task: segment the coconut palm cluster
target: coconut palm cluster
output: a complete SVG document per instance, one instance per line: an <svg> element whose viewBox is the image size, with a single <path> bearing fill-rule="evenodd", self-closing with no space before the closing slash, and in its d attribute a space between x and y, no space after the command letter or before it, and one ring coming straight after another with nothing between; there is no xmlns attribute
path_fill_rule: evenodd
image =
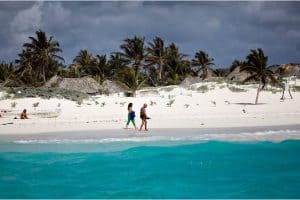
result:
<svg viewBox="0 0 300 200"><path fill-rule="evenodd" d="M166 44L162 38L156 37L151 41L147 43L144 37L135 36L132 38L125 38L120 45L120 50L109 55L101 54L94 55L85 49L80 50L70 65L65 65L64 58L60 56L62 50L58 41L41 30L37 30L34 36L30 36L28 41L23 44L23 48L15 62L7 63L3 61L0 65L0 82L4 86L42 86L48 80L55 75L65 78L79 78L87 76L94 78L100 85L106 80L116 81L130 89L133 93L143 86L161 86L178 84L188 77L197 77L201 80L205 80L212 75L216 77L225 77L238 67L240 72L247 72L247 76L243 82L254 81L258 83L257 97L256 101L257 103L259 93L264 87L267 82L276 83L276 78L273 71L269 69L267 64L268 58L264 53L262 49L251 50L243 61L234 60L230 67L214 69L214 59L208 55L205 51L200 50L196 52L193 58L189 60L187 55L181 52L178 46L174 43Z"/></svg>

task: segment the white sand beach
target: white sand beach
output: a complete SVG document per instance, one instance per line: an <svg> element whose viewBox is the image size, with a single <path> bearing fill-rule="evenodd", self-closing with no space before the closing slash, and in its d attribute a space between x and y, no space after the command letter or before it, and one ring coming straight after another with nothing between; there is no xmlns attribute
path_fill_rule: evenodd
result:
<svg viewBox="0 0 300 200"><path fill-rule="evenodd" d="M253 105L256 93L256 85L244 85L240 86L236 85L226 86L226 83L220 84L210 82L192 85L188 90L178 86L171 86L159 88L151 88L138 91L137 97L122 97L117 94L109 96L101 95L93 97L79 105L75 102L64 99L58 99L54 98L48 99L34 98L12 99L5 99L0 101L0 110L7 110L0 119L0 135L26 135L52 133L56 132L95 131L102 135L104 130L120 130L120 133L133 130L123 130L127 117L127 103L133 102L133 108L137 116L136 121L138 126L140 125L139 110L144 103L148 104L147 112L150 117L149 123L150 135L152 130L161 129L190 129L199 130L211 128L240 127L259 127L284 126L287 128L291 125L300 125L300 92L292 92L293 100L287 95L284 101L280 101L281 95L280 90L276 89L260 92L259 105ZM25 108L28 110L28 120L13 119ZM246 90L244 91L234 92L229 89L229 86ZM207 84L208 91L200 90L199 87ZM16 106L13 109L11 106L12 102L16 102ZM33 104L39 102L38 107L33 107ZM173 101L172 106L167 105Z"/></svg>

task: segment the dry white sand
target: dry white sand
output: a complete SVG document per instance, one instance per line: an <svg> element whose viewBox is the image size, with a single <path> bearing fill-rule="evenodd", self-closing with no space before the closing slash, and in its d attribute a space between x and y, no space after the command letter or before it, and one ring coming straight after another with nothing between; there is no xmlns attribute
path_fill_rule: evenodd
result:
<svg viewBox="0 0 300 200"><path fill-rule="evenodd" d="M6 109L11 111L0 118L0 135L8 135L21 134L26 135L55 132L94 131L99 131L99 134L103 134L103 130L123 130L127 117L127 103L132 102L137 116L136 121L137 125L140 126L139 111L144 102L148 104L147 113L152 118L148 121L150 130L161 129L178 128L200 130L208 128L237 127L250 127L279 126L300 125L300 92L292 92L294 98L290 99L287 94L284 101L280 101L281 92L273 93L270 91L261 91L258 105L253 105L256 93L255 85L239 86L247 89L247 92L233 92L223 85L212 83L207 83L209 88L211 88L208 92L202 93L195 90L189 90L176 86L158 89L149 89L147 93L141 90L136 98L112 96L97 96L85 101L80 105L68 100L62 99L51 99L29 98L10 100L0 100L0 109ZM12 119L21 112L25 107L28 111L29 120ZM43 118L42 113L49 113L53 113L58 112L61 114L56 118ZM175 101L171 106L167 106L171 99ZM39 101L39 105L36 109L32 105ZM11 107L11 102L16 102L16 107ZM193 88L200 87L196 83ZM157 104L151 105L151 101ZM185 134L183 130L181 134Z"/></svg>

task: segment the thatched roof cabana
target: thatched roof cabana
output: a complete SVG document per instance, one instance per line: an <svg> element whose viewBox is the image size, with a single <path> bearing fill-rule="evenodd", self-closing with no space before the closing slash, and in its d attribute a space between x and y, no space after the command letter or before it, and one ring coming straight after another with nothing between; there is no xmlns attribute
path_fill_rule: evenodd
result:
<svg viewBox="0 0 300 200"><path fill-rule="evenodd" d="M54 76L43 86L48 87L55 87L72 90L83 92L89 94L95 94L100 93L102 92L102 88L100 84L92 78L87 76L82 78L62 78L57 76Z"/></svg>
<svg viewBox="0 0 300 200"><path fill-rule="evenodd" d="M236 67L234 70L227 75L227 79L229 79L231 81L239 82L243 82L250 74L248 72L244 71L240 71L240 67Z"/></svg>
<svg viewBox="0 0 300 200"><path fill-rule="evenodd" d="M108 94L118 93L122 93L127 94L127 95L132 93L130 89L124 85L114 81L106 80L101 84L103 93Z"/></svg>

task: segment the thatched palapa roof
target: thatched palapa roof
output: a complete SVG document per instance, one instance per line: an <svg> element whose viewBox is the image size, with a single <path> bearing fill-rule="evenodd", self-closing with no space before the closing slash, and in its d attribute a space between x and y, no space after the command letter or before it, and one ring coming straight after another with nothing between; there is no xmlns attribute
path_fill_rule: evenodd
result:
<svg viewBox="0 0 300 200"><path fill-rule="evenodd" d="M201 70L199 71L198 76L189 76L184 79L181 83L180 85L186 87L187 87L193 84L205 81L216 81L218 79L217 75L212 68L208 67L207 76L204 80L201 77L203 73L203 71Z"/></svg>
<svg viewBox="0 0 300 200"><path fill-rule="evenodd" d="M238 67L240 66L236 67L233 71L228 74L227 78L232 81L241 82L245 80L250 74L248 72L244 71L240 71L240 67Z"/></svg>
<svg viewBox="0 0 300 200"><path fill-rule="evenodd" d="M106 80L101 84L103 93L113 94L114 93L131 93L131 91L127 88L129 87L127 87L122 84L120 84L116 82L108 80Z"/></svg>
<svg viewBox="0 0 300 200"><path fill-rule="evenodd" d="M53 76L50 80L46 82L44 86L47 87L56 87L61 88L78 91L83 92L89 94L103 94L124 93L130 93L131 91L125 86L116 82L108 80L105 80L101 85L96 81L92 78L87 76L82 78L64 78L57 76Z"/></svg>
<svg viewBox="0 0 300 200"><path fill-rule="evenodd" d="M83 92L89 94L95 94L100 93L102 92L102 88L100 84L92 78L87 76L82 78L62 78L58 76L54 76L47 82L46 82L44 86L47 87L55 87L72 90Z"/></svg>

